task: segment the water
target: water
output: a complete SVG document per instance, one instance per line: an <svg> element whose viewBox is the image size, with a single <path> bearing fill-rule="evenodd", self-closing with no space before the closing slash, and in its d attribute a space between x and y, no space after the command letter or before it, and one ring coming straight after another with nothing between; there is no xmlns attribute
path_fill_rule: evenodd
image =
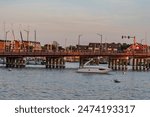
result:
<svg viewBox="0 0 150 117"><path fill-rule="evenodd" d="M5 99L8 100L13 99L24 100L28 100L32 99L37 100L46 100L44 99L51 100L57 99L68 100L75 100L79 99L90 100L98 100L103 99L101 100L112 99L118 100L122 99L127 100L125 99L137 100L150 99L150 73L148 72L135 72L129 71L124 74L120 71L113 71L108 74L109 75L81 73L76 73L77 67L78 67L78 63L67 63L67 68L62 70L60 70L54 69L56 70L45 69L44 66L28 66L27 68L19 69L12 69L12 72L7 69L3 67L0 68L0 98L1 100ZM114 79L118 79L121 83L114 83Z"/></svg>

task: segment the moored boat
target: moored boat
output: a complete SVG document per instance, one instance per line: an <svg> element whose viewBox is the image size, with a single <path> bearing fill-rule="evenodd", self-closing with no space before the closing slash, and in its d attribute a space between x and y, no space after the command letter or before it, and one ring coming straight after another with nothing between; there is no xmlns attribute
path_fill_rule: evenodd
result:
<svg viewBox="0 0 150 117"><path fill-rule="evenodd" d="M110 68L98 66L94 66L88 65L93 59L91 59L91 60L87 62L81 67L77 70L77 72L82 73L93 73L106 74L112 70Z"/></svg>

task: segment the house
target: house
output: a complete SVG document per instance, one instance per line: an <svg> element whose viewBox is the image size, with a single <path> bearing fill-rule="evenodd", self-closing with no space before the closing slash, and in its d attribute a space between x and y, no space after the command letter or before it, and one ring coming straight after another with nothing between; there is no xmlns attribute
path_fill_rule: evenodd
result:
<svg viewBox="0 0 150 117"><path fill-rule="evenodd" d="M10 46L11 42L10 40L0 40L0 52L9 51L10 50Z"/></svg>
<svg viewBox="0 0 150 117"><path fill-rule="evenodd" d="M130 52L134 52L139 53L148 52L149 49L147 48L149 48L148 45L144 45L139 43L134 43L136 44L133 44L126 49L125 52L130 53Z"/></svg>
<svg viewBox="0 0 150 117"><path fill-rule="evenodd" d="M42 50L42 48L40 42L30 41L22 41L21 43L20 41L21 49L21 50L26 51L31 51L29 52L34 51L38 51Z"/></svg>
<svg viewBox="0 0 150 117"><path fill-rule="evenodd" d="M77 50L80 51L88 51L89 49L88 50L89 46L87 45L75 45L77 46Z"/></svg>
<svg viewBox="0 0 150 117"><path fill-rule="evenodd" d="M42 51L46 51L49 52L53 51L53 45L51 44L45 44L42 49L44 50Z"/></svg>
<svg viewBox="0 0 150 117"><path fill-rule="evenodd" d="M105 47L106 45L106 51L109 52L118 52L119 51L121 47L121 43L116 43L112 42L114 43L106 43Z"/></svg>
<svg viewBox="0 0 150 117"><path fill-rule="evenodd" d="M87 49L94 51L98 51L107 52L105 51L110 52L116 52L121 48L121 44L119 43L89 43L89 48Z"/></svg>
<svg viewBox="0 0 150 117"><path fill-rule="evenodd" d="M88 50L94 51L98 51L102 49L102 44L98 43L89 43L88 48Z"/></svg>

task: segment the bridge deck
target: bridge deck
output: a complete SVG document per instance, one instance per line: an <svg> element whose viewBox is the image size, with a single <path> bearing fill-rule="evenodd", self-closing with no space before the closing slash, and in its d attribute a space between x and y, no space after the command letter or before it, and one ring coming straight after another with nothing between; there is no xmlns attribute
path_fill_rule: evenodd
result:
<svg viewBox="0 0 150 117"><path fill-rule="evenodd" d="M83 56L87 57L90 56L88 57L101 56L116 57L137 57L146 58L150 57L150 53L118 53L102 52L87 52L89 51L81 52L47 52L41 51L38 51L34 52L0 52L0 57L56 57L63 56L61 57L70 56Z"/></svg>

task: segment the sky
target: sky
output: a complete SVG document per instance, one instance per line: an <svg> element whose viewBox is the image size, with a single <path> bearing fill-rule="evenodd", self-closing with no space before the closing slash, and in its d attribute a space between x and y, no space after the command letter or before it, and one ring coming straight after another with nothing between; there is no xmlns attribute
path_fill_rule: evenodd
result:
<svg viewBox="0 0 150 117"><path fill-rule="evenodd" d="M146 43L150 44L149 37L150 37L149 33L150 29L150 17L149 13L150 9L150 0L0 0L0 38L4 40L4 26L6 31L10 31L8 34L8 39L12 40L13 38L11 32L12 28L15 32L15 38L20 40L19 31L22 30L24 39L26 39L26 33L24 30L30 30L30 40L34 40L34 30L38 31L37 32L37 41L40 41L42 44L47 43L51 43L54 41L58 41L59 44L64 46L66 41L66 45L76 45L78 42L78 35L82 35L80 40L80 44L87 44L90 42L100 42L100 36L96 34L98 33L104 36L102 40L104 42L129 43L133 43L133 39L121 39L122 35L136 36L138 42Z"/></svg>

